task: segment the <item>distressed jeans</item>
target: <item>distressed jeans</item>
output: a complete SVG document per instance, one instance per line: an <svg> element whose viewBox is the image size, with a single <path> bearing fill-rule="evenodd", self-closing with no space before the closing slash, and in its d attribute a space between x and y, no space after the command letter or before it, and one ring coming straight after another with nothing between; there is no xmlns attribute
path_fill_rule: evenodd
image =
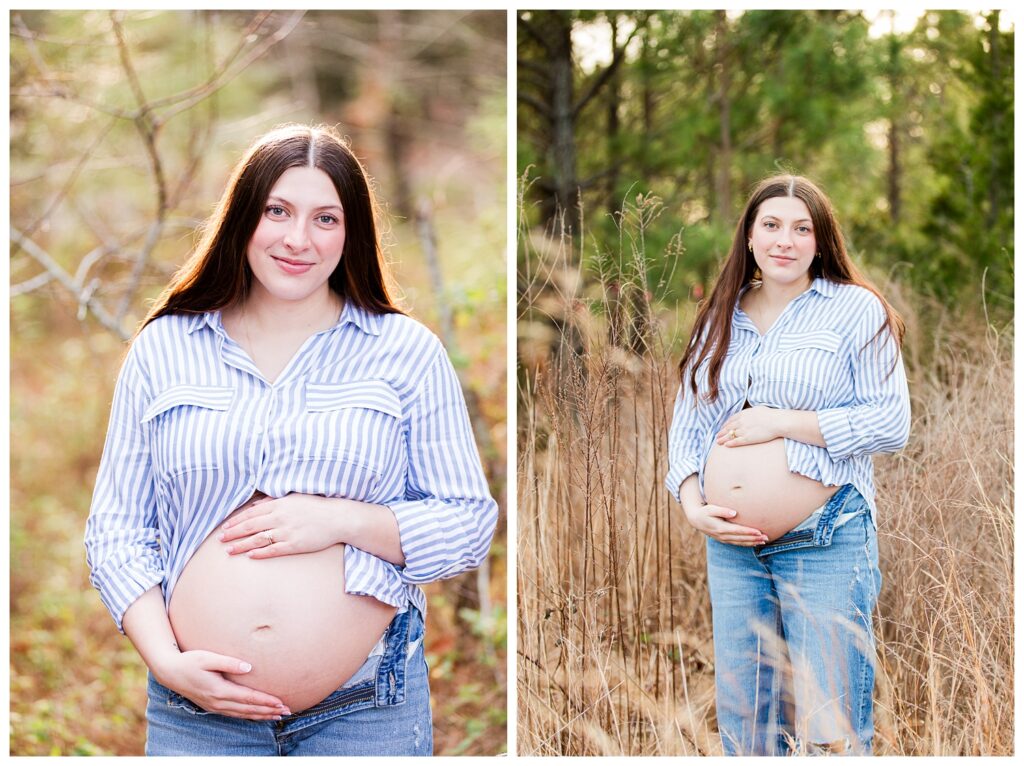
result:
<svg viewBox="0 0 1024 766"><path fill-rule="evenodd" d="M394 617L384 637L384 653L372 655L347 683L316 705L278 721L254 721L206 712L188 699L162 685L149 675L146 755L341 756L399 756L432 755L433 735L427 672L423 644L424 618L413 606Z"/></svg>
<svg viewBox="0 0 1024 766"><path fill-rule="evenodd" d="M717 716L725 755L870 754L873 733L872 710L875 652L871 618L881 586L876 535L867 503L852 485L844 485L828 500L813 528L795 530L764 546L742 547L707 539L708 580L713 614ZM835 526L841 515L845 523Z"/></svg>

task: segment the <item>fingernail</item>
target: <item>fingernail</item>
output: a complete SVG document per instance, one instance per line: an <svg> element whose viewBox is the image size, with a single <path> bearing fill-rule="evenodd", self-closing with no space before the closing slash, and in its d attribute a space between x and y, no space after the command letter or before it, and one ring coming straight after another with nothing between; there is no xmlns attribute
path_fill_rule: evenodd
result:
<svg viewBox="0 0 1024 766"><path fill-rule="evenodd" d="M242 662L239 667L241 672L249 672L252 668L251 664L246 662Z"/></svg>
<svg viewBox="0 0 1024 766"><path fill-rule="evenodd" d="M282 720L282 716L278 715L276 716L274 716L272 720L278 721Z"/></svg>
<svg viewBox="0 0 1024 766"><path fill-rule="evenodd" d="M291 711L286 707L285 707L283 708L282 709L284 714L287 715L291 715Z"/></svg>
<svg viewBox="0 0 1024 766"><path fill-rule="evenodd" d="M223 532L218 536L218 540L223 541L226 537L226 532Z"/></svg>
<svg viewBox="0 0 1024 766"><path fill-rule="evenodd" d="M735 517L737 514L737 512L733 511L730 514L731 517Z"/></svg>

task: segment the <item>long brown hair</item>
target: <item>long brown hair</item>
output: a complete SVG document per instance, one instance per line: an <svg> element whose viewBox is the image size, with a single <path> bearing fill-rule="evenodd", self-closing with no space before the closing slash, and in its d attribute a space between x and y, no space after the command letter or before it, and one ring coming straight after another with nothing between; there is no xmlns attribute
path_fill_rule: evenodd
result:
<svg viewBox="0 0 1024 766"><path fill-rule="evenodd" d="M747 246L757 212L764 201L774 197L793 197L804 201L810 213L819 257L815 257L810 268L811 279L822 277L836 283L858 285L869 290L880 300L887 317L868 345L887 330L901 347L905 329L902 319L871 283L860 274L850 258L830 200L813 182L801 176L780 175L763 179L753 191L737 224L730 251L708 299L700 304L686 350L679 364L679 374L682 385L689 384L695 397L698 393L697 369L709 357L707 402L715 402L719 392L719 379L731 336L733 311L742 289L753 279L757 265Z"/></svg>
<svg viewBox="0 0 1024 766"><path fill-rule="evenodd" d="M346 301L372 313L401 313L389 294L385 280L386 269L375 224L376 205L364 168L339 135L329 127L288 124L273 130L255 140L235 167L213 214L205 224L199 244L156 301L140 328L162 315L176 313L199 313L220 309L248 296L253 277L246 255L248 244L259 222L272 187L285 171L294 167L315 167L330 176L342 205L346 235L341 260L328 279L329 287Z"/></svg>

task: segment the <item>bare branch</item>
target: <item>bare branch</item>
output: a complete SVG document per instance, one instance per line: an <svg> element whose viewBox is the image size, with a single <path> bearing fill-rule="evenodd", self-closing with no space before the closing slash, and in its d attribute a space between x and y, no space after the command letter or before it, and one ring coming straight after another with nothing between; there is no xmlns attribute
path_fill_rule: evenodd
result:
<svg viewBox="0 0 1024 766"><path fill-rule="evenodd" d="M111 120L107 125L98 135L78 160L64 184L47 206L42 214L28 226L24 234L25 237L32 237L43 222L47 220L60 203L64 200L95 151L116 123L118 120Z"/></svg>
<svg viewBox="0 0 1024 766"><path fill-rule="evenodd" d="M245 48L251 39L270 16L272 12L264 11L257 14L241 34L235 47L225 58L219 66L215 66L213 74L202 84L185 91L150 102L151 108L155 110L178 103L183 100L191 98L209 88L232 64Z"/></svg>
<svg viewBox="0 0 1024 766"><path fill-rule="evenodd" d="M259 58L269 49L284 39L292 32L304 15L306 11L295 11L276 33L263 41L260 45L251 50L249 54L230 72L224 71L214 80L205 85L191 97L180 103L176 107L165 112L156 119L156 124L161 125L177 114L188 109L222 88L230 82L242 72L254 61Z"/></svg>
<svg viewBox="0 0 1024 766"><path fill-rule="evenodd" d="M519 102L525 105L532 107L538 114L549 121L551 118L551 110L545 103L534 97L521 91L517 91L516 97Z"/></svg>
<svg viewBox="0 0 1024 766"><path fill-rule="evenodd" d="M132 62L124 34L124 29L120 19L124 16L124 11L111 11L110 17L122 66L127 76L129 84L140 110L138 119L144 117L148 110L147 101L136 71Z"/></svg>
<svg viewBox="0 0 1024 766"><path fill-rule="evenodd" d="M124 341L131 336L115 318L111 316L92 294L94 287L85 287L77 283L60 265L53 257L32 240L27 238L18 230L13 225L10 229L11 240L33 258L59 283L76 299L80 306L92 312L93 316L105 327L113 332ZM83 318L80 310L80 317Z"/></svg>
<svg viewBox="0 0 1024 766"><path fill-rule="evenodd" d="M618 69L625 57L626 49L640 28L639 24L632 31L622 45L614 47L612 60L605 68L591 83L587 91L579 100L573 108L574 119L596 95Z"/></svg>
<svg viewBox="0 0 1024 766"><path fill-rule="evenodd" d="M10 296L13 297L29 293L46 285L53 279L53 275L46 271L44 271L39 274L29 279L11 286L10 291Z"/></svg>
<svg viewBox="0 0 1024 766"><path fill-rule="evenodd" d="M517 14L517 21L519 26L526 32L528 36L539 44L544 49L547 54L551 55L552 51L552 47L549 41L543 37L534 25L523 17L521 14Z"/></svg>

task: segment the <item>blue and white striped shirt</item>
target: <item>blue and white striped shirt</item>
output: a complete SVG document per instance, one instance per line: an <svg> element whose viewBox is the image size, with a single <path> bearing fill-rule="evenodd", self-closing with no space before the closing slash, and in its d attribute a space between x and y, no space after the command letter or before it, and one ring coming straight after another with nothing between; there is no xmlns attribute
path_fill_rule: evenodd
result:
<svg viewBox="0 0 1024 766"><path fill-rule="evenodd" d="M418 585L449 577L478 566L487 554L497 519L497 507L484 476L459 382L441 342L425 326L402 314L372 314L347 303L336 325L309 338L273 384L267 382L241 347L226 334L219 313L165 315L148 324L132 343L116 384L109 427L84 538L92 582L121 630L124 611L144 592L159 583L168 604L177 579L197 547L224 518L258 491L275 498L294 492L346 498L388 506L397 519L405 566L396 566L352 546L345 546L345 591L370 596L403 610L410 603L425 612L425 597Z"/></svg>
<svg viewBox="0 0 1024 766"><path fill-rule="evenodd" d="M774 408L816 411L825 447L784 439L789 470L834 487L851 482L869 503L873 522L877 518L871 453L896 451L904 446L909 436L910 406L906 376L899 350L887 331L865 348L886 318L881 302L867 289L816 278L807 291L794 298L763 337L736 301L728 352L721 370L718 399L714 403L696 402L687 381L677 396L669 437L669 470L665 485L678 501L681 482L697 472L703 495L704 467L718 431L726 419L743 408L745 402ZM708 390L706 372L698 371L698 389L702 397Z"/></svg>

